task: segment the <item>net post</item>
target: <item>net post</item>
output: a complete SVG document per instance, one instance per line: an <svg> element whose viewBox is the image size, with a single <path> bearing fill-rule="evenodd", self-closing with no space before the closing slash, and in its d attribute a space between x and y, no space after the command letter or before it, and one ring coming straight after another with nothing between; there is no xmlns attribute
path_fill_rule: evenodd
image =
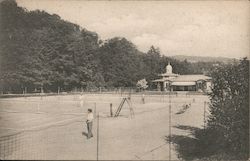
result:
<svg viewBox="0 0 250 161"><path fill-rule="evenodd" d="M94 112L95 118L97 116L96 113L96 101L94 104Z"/></svg>
<svg viewBox="0 0 250 161"><path fill-rule="evenodd" d="M206 127L206 101L204 101L204 130Z"/></svg>
<svg viewBox="0 0 250 161"><path fill-rule="evenodd" d="M40 109L40 101L38 101L37 106L37 113L39 113Z"/></svg>
<svg viewBox="0 0 250 161"><path fill-rule="evenodd" d="M110 103L110 116L113 117L113 116L112 103Z"/></svg>
<svg viewBox="0 0 250 161"><path fill-rule="evenodd" d="M169 161L171 161L171 96L169 91Z"/></svg>
<svg viewBox="0 0 250 161"><path fill-rule="evenodd" d="M57 94L59 95L60 93L60 87L58 86Z"/></svg>
<svg viewBox="0 0 250 161"><path fill-rule="evenodd" d="M97 151L96 156L97 154L96 158L97 156L97 160L99 160L99 113L98 111L97 120Z"/></svg>

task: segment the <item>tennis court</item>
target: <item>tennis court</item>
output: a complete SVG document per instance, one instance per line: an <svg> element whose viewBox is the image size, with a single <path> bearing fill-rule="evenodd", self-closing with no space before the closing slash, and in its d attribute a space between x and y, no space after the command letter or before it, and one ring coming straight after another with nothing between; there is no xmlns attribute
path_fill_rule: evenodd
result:
<svg viewBox="0 0 250 161"><path fill-rule="evenodd" d="M169 145L166 141L166 135L173 134L190 135L185 132L174 127L178 125L199 127L203 127L204 123L204 106L207 107L208 97L204 95L187 95L183 94L173 95L145 95L145 103L142 103L142 94L131 94L131 102L134 113L134 117L131 116L128 105L124 104L119 117L110 117L110 103L114 113L124 97L118 94L95 94L82 94L34 97L5 98L0 100L0 159L27 159L52 160L59 159L88 160L92 159L109 160L141 160L176 160L178 158L173 145ZM95 117L93 129L94 137L88 140L84 134L87 132L85 122L87 108L92 108L94 112ZM185 104L191 104L188 109L183 108ZM208 115L208 108L206 108L206 115ZM97 117L99 113L99 124Z"/></svg>

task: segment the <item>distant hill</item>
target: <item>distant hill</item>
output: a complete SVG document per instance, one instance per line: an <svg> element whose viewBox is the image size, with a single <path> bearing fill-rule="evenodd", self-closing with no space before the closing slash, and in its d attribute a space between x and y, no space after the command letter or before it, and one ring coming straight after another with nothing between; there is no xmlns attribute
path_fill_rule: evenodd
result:
<svg viewBox="0 0 250 161"><path fill-rule="evenodd" d="M181 61L184 61L185 59L189 62L217 62L230 63L236 60L236 61L239 60L234 58L218 57L213 57L193 56L175 55L177 56L171 56L171 58Z"/></svg>

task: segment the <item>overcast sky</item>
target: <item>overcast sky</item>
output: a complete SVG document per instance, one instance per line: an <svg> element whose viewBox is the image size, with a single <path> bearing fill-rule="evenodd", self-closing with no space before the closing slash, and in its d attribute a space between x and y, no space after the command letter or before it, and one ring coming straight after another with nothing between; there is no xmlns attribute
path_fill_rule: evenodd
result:
<svg viewBox="0 0 250 161"><path fill-rule="evenodd" d="M105 1L55 0L17 0L19 5L29 10L33 10L37 9L44 10L51 14L57 14L63 19L77 24L91 31L97 32L101 39L107 39L118 36L126 38L131 41L137 46L139 50L146 52L152 44L153 45L160 48L162 54L169 56L176 55L216 56L239 58L249 55L250 49L250 1L207 1L203 2L199 1Z"/></svg>

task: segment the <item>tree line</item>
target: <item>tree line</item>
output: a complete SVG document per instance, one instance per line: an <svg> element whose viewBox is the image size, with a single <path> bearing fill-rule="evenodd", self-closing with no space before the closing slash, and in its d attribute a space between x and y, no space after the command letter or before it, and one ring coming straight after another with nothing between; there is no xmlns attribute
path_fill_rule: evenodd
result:
<svg viewBox="0 0 250 161"><path fill-rule="evenodd" d="M138 50L134 44L125 38L121 37L116 37L106 40L101 40L97 33L89 31L77 25L61 19L57 14L52 15L40 10L28 11L24 8L18 6L14 0L5 0L0 3L0 15L1 19L0 28L0 64L1 74L0 76L1 90L5 92L10 91L18 93L25 89L29 92L42 88L46 92L56 92L59 86L62 90L69 91L76 87L85 89L103 87L135 87L138 80L145 79L149 82L149 89L154 88L151 81L157 78L157 74L165 71L165 67L170 60L175 73L184 74L199 74L205 71L210 71L213 67L213 63L205 62L191 63L186 61L180 61L164 56L157 47L151 46L148 52L144 53Z"/></svg>

